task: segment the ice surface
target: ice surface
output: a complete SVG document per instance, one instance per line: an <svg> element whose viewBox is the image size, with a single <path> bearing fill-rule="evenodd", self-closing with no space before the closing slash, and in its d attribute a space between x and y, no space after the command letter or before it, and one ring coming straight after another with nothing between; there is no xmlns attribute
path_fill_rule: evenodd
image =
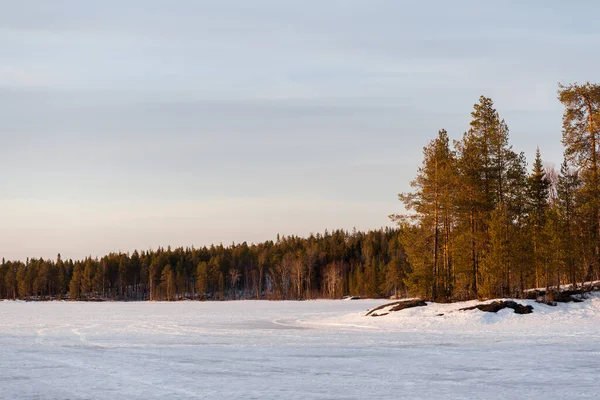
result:
<svg viewBox="0 0 600 400"><path fill-rule="evenodd" d="M330 399L466 398L487 399L530 398L597 398L600 382L600 298L592 298L581 304L564 304L554 307L528 302L536 307L532 315L517 315L508 309L493 315L476 310L463 312L456 311L475 302L414 308L380 317L363 317L366 310L387 302L383 300L276 302L265 301L144 303L0 302L0 399Z"/></svg>

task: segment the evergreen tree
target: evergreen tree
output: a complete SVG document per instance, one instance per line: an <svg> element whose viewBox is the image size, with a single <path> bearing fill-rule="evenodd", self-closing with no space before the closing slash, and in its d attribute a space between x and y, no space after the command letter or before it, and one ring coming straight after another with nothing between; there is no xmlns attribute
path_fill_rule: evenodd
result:
<svg viewBox="0 0 600 400"><path fill-rule="evenodd" d="M6 267L2 269L5 271L4 280L5 288L4 293L5 297L13 300L17 298L18 289L17 282L17 272L15 263L8 263L7 265L3 259L2 265Z"/></svg>
<svg viewBox="0 0 600 400"><path fill-rule="evenodd" d="M162 271L160 280L161 284L162 294L163 292L164 297L167 301L171 301L176 299L176 295L175 274L171 266L167 265Z"/></svg>
<svg viewBox="0 0 600 400"><path fill-rule="evenodd" d="M505 198L506 222L506 238L509 254L505 277L506 281L503 287L508 291L501 295L522 295L524 289L529 286L530 269L532 257L530 253L530 240L528 214L528 203L529 177L527 173L527 165L524 154L520 153L510 157L507 174L507 188Z"/></svg>
<svg viewBox="0 0 600 400"><path fill-rule="evenodd" d="M208 287L208 266L207 262L199 262L197 267L196 280L197 289L198 295L202 300L207 293Z"/></svg>
<svg viewBox="0 0 600 400"><path fill-rule="evenodd" d="M419 242L425 247L415 252L427 251L431 253L430 259L421 267L426 270L413 269L413 273L418 275L419 282L432 286L427 291L432 299L447 295L446 290L448 282L447 276L451 273L451 236L453 228L454 206L453 208L455 181L457 172L454 152L450 148L448 136L446 130L440 130L437 138L433 140L424 149L424 160L422 165L419 169L416 178L411 184L413 192L398 195L400 199L408 210L413 210L414 214L404 216L404 219L412 220L427 240ZM413 263L410 251L409 262ZM409 246L405 240L404 245Z"/></svg>
<svg viewBox="0 0 600 400"><path fill-rule="evenodd" d="M519 164L520 156L514 153L509 145L509 133L507 125L499 116L491 99L481 96L472 113L471 127L456 144L458 158L460 189L457 204L461 217L458 242L463 246L461 250L462 254L470 254L470 271L472 296L479 297L479 282L481 278L480 268L484 254L489 254L489 225L491 221L491 213L496 210L505 216L504 241L510 241L510 214L511 210L507 204L507 196L510 197L511 177L515 165ZM502 264L503 276L508 281L497 287L503 287L506 291L510 285L510 258L503 258L508 264ZM465 267L459 268L465 272L469 269ZM489 268L490 262L488 259L486 268Z"/></svg>
<svg viewBox="0 0 600 400"><path fill-rule="evenodd" d="M565 148L565 158L579 169L579 174L582 184L582 198L581 211L586 214L588 232L583 235L588 238L587 245L592 256L590 262L591 274L597 280L600 275L600 188L599 165L600 117L600 85L588 83L582 85L578 84L564 85L559 85L559 99L564 105L562 141Z"/></svg>
<svg viewBox="0 0 600 400"><path fill-rule="evenodd" d="M562 250L564 262L568 271L569 281L574 287L577 282L577 275L578 265L581 261L578 249L582 243L578 239L578 230L577 226L579 221L578 208L576 201L576 194L579 190L581 184L577 172L570 169L565 159L561 166L557 189L557 210L561 223L561 230L560 235L562 239Z"/></svg>
<svg viewBox="0 0 600 400"><path fill-rule="evenodd" d="M29 271L32 269L29 266L29 259L25 264L21 263L20 264L17 271L17 279L18 293L19 297L23 299L31 296L32 288L31 275Z"/></svg>
<svg viewBox="0 0 600 400"><path fill-rule="evenodd" d="M509 291L505 286L508 281L506 275L508 272L507 266L509 262L509 249L506 232L507 222L506 206L501 205L491 212L489 221L488 232L489 237L487 246L482 255L482 263L479 296L485 298L493 298L500 294L504 294Z"/></svg>
<svg viewBox="0 0 600 400"><path fill-rule="evenodd" d="M546 221L546 217L549 209L549 196L550 182L544 170L539 147L536 151L536 157L533 166L533 170L528 180L528 192L529 224L531 231L533 259L535 274L535 283L536 287L540 286L542 282L542 263L543 263L541 247L547 244L543 235Z"/></svg>
<svg viewBox="0 0 600 400"><path fill-rule="evenodd" d="M81 265L80 263L76 263L73 270L72 278L70 282L69 289L69 298L72 300L79 300L81 296L81 284L82 278Z"/></svg>

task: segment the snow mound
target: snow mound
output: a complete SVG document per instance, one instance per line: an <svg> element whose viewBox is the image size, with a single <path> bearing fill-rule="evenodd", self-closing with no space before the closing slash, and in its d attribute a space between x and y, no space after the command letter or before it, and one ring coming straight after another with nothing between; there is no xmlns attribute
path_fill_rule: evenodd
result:
<svg viewBox="0 0 600 400"><path fill-rule="evenodd" d="M483 312L477 309L463 310L485 304L489 304L493 301L481 302L476 300L445 304L428 302L426 307L415 307L396 312L389 312L393 305L384 303L376 307L372 307L369 311L379 308L376 312L381 318L365 318L365 312L347 314L342 316L301 321L305 326L325 326L350 329L408 332L427 332L431 333L450 332L477 333L493 331L497 333L506 333L524 335L549 333L579 336L587 332L597 335L600 325L600 292L591 292L583 303L560 303L556 306L537 303L533 300L507 299L498 299L494 301L513 301L520 305L533 307L534 312L527 315L520 315L508 308L495 312Z"/></svg>

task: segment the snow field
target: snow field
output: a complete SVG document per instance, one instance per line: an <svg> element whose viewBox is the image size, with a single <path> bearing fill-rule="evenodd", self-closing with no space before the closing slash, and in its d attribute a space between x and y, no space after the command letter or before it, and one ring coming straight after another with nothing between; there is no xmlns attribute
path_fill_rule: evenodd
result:
<svg viewBox="0 0 600 400"><path fill-rule="evenodd" d="M143 303L0 302L0 399L188 399L193 398L264 399L467 398L490 399L523 398L595 398L600 387L600 298L596 296L581 304L569 303L554 307L523 301L534 306L534 314L518 315L507 309L496 314L457 310L477 303L436 304L404 310L381 317L364 317L367 310L387 302L382 300L279 302L266 301Z"/></svg>

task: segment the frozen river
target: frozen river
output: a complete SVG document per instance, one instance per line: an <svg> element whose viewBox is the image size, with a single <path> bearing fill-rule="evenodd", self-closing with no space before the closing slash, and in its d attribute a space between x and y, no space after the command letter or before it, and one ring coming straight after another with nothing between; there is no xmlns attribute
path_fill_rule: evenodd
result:
<svg viewBox="0 0 600 400"><path fill-rule="evenodd" d="M362 316L367 309L385 303L381 300L280 302L258 301L153 303L84 303L50 302L42 303L0 302L0 399L329 399L467 398L488 399L527 398L597 398L600 387L600 299L595 298L582 304L563 305L555 308L534 304L534 313L522 316L505 310L496 315L477 311L459 312L456 305L432 305L375 318Z"/></svg>

